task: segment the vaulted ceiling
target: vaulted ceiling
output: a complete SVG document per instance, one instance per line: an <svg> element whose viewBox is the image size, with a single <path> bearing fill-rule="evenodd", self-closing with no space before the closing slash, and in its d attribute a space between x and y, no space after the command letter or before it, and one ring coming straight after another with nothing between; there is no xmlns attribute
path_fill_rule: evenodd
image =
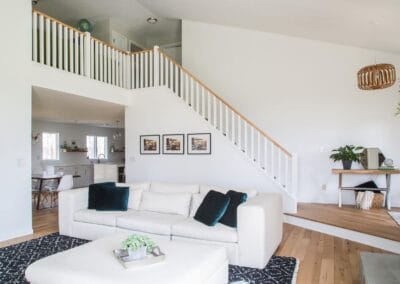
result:
<svg viewBox="0 0 400 284"><path fill-rule="evenodd" d="M167 18L185 19L257 30L337 43L394 52L400 52L400 0L394 0L200 0L137 0L154 13Z"/></svg>

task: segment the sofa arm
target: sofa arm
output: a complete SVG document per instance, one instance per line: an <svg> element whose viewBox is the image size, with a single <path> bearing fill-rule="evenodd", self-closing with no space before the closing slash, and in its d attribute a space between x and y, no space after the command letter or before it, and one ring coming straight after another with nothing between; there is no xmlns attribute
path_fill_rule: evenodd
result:
<svg viewBox="0 0 400 284"><path fill-rule="evenodd" d="M267 194L260 194L244 203L239 206L237 215L238 219L239 262L241 266L260 268L264 268L275 251L278 247L282 239L283 218L282 203L282 196L277 193L269 193Z"/></svg>
<svg viewBox="0 0 400 284"><path fill-rule="evenodd" d="M74 219L74 213L77 211L88 208L88 188L82 188L78 189L74 189L63 191L59 193L59 227L60 234L70 236L72 235L72 226Z"/></svg>

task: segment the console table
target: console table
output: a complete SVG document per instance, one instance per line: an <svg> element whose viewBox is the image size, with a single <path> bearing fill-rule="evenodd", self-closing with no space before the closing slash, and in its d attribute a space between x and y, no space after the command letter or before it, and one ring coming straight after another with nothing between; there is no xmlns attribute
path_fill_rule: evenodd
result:
<svg viewBox="0 0 400 284"><path fill-rule="evenodd" d="M339 192L339 201L338 206L342 208L342 190L351 190L355 191L360 190L368 190L370 191L375 190L384 191L386 192L385 197L385 205L389 211L391 207L390 202L390 195L391 175L396 174L400 174L400 170L396 169L391 170L377 169L373 170L357 169L343 170L345 169L332 169L332 174L338 174L339 178L338 188ZM343 175L386 175L386 187L382 188L371 188L349 187L343 187L342 185Z"/></svg>

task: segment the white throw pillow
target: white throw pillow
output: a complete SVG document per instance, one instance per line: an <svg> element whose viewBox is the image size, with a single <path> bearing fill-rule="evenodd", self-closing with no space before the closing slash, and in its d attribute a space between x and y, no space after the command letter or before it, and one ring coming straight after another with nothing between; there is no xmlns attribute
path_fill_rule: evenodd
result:
<svg viewBox="0 0 400 284"><path fill-rule="evenodd" d="M166 194L168 193L146 192L146 191L142 193L142 200L140 206L140 210L156 212L162 213L177 214L187 217L189 213L191 198L191 194L187 193L174 193Z"/></svg>
<svg viewBox="0 0 400 284"><path fill-rule="evenodd" d="M189 217L194 217L205 196L201 194L193 194L192 197L190 213Z"/></svg>
<svg viewBox="0 0 400 284"><path fill-rule="evenodd" d="M130 184L124 183L117 183L116 186L121 187L125 187L129 186L130 190L129 191L128 208L138 210L140 209L140 205L142 198L142 194L144 191L148 191L151 183L147 183L143 182L141 183L134 183Z"/></svg>

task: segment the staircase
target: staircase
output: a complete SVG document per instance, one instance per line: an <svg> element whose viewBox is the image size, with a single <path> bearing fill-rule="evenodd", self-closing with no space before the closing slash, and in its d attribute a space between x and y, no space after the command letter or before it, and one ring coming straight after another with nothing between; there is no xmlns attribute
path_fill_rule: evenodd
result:
<svg viewBox="0 0 400 284"><path fill-rule="evenodd" d="M132 53L117 49L95 38L91 37L90 33L84 33L55 19L36 10L32 11L32 60L36 62L93 79L125 89L136 89L163 86L167 87L189 107L206 121L247 157L252 164L269 178L273 180L280 189L295 202L297 190L297 156L291 153L275 140L240 113L221 97L215 93L183 67L164 53L156 46L153 49Z"/></svg>

